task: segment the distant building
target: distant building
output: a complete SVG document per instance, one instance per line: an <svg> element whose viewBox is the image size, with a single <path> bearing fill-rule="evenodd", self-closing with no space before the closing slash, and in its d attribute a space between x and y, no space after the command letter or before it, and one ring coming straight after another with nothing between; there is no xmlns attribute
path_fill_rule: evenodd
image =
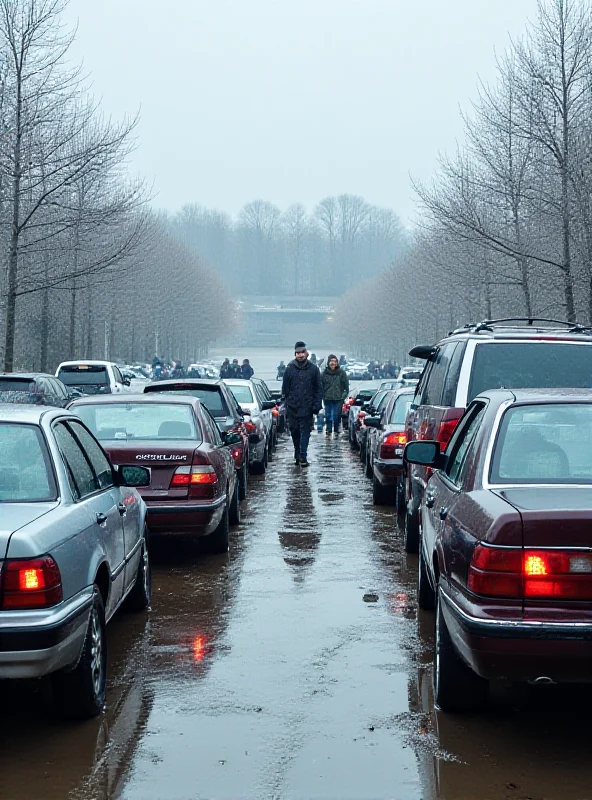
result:
<svg viewBox="0 0 592 800"><path fill-rule="evenodd" d="M332 297L282 297L242 296L237 304L238 324L237 343L255 346L273 346L290 347L299 339L303 339L309 343L311 348L330 348L335 346L335 336L332 324L332 317L338 298Z"/></svg>

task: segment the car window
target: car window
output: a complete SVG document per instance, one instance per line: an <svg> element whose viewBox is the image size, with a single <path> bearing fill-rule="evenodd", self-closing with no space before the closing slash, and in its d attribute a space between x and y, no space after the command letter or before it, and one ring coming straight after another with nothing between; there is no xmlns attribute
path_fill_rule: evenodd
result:
<svg viewBox="0 0 592 800"><path fill-rule="evenodd" d="M408 394L400 395L395 401L394 406L391 410L389 420L389 424L398 424L402 425L405 423L406 417L412 402L412 395Z"/></svg>
<svg viewBox="0 0 592 800"><path fill-rule="evenodd" d="M237 385L233 384L228 386L231 393L239 404L244 403L250 404L255 402L251 389L248 384L242 385Z"/></svg>
<svg viewBox="0 0 592 800"><path fill-rule="evenodd" d="M486 406L482 403L478 403L473 405L467 412L459 427L451 444L450 456L444 472L449 478L453 482L459 485L462 481L464 467L467 455L476 433L484 415Z"/></svg>
<svg viewBox="0 0 592 800"><path fill-rule="evenodd" d="M201 441L201 431L197 429L193 408L188 404L129 402L122 402L102 404L81 404L74 407L77 414L100 442L109 440L148 441L164 439L187 440Z"/></svg>
<svg viewBox="0 0 592 800"><path fill-rule="evenodd" d="M67 399L68 395L64 385L58 380L54 378L48 378L54 390L56 396L59 401L63 401Z"/></svg>
<svg viewBox="0 0 592 800"><path fill-rule="evenodd" d="M105 489L114 485L111 465L107 457L104 452L93 437L83 425L74 421L70 421L69 426L84 449L94 471L101 489Z"/></svg>
<svg viewBox="0 0 592 800"><path fill-rule="evenodd" d="M42 433L36 425L9 423L0 423L0 502L45 502L57 499L57 491L51 461Z"/></svg>
<svg viewBox="0 0 592 800"><path fill-rule="evenodd" d="M564 483L589 485L592 481L592 404L578 404L556 403L513 407L505 412L495 446L490 478L493 483L541 484Z"/></svg>
<svg viewBox="0 0 592 800"><path fill-rule="evenodd" d="M214 418L229 417L229 409L221 390L218 386L206 387L199 387L189 384L185 385L181 384L177 384L174 388L163 388L162 390L157 388L147 387L148 393L157 392L161 394L190 395L190 396L197 397L210 412Z"/></svg>
<svg viewBox="0 0 592 800"><path fill-rule="evenodd" d="M57 423L53 428L53 433L68 473L75 498L81 499L97 491L99 487L97 480L91 468L90 463L83 451L71 432L64 423Z"/></svg>
<svg viewBox="0 0 592 800"><path fill-rule="evenodd" d="M459 379L466 347L466 343L457 342L452 344L449 367L446 375L442 398L442 405L452 407L456 406L456 397Z"/></svg>
<svg viewBox="0 0 592 800"><path fill-rule="evenodd" d="M428 378L425 387L421 400L421 405L432 405L437 406L441 405L444 384L449 365L457 343L452 343L443 346L439 351L434 362Z"/></svg>
<svg viewBox="0 0 592 800"><path fill-rule="evenodd" d="M375 406L377 411L383 411L391 398L391 393L387 391L383 395L380 399L377 406Z"/></svg>
<svg viewBox="0 0 592 800"><path fill-rule="evenodd" d="M213 418L206 408L202 406L202 420L206 435L209 441L215 446L221 446L222 441L219 430Z"/></svg>
<svg viewBox="0 0 592 800"><path fill-rule="evenodd" d="M541 342L525 341L520 343L496 342L480 343L476 346L473 362L469 387L469 400L486 390L500 388L592 388L592 344L568 344L560 342Z"/></svg>
<svg viewBox="0 0 592 800"><path fill-rule="evenodd" d="M77 364L60 367L57 377L67 386L76 388L87 394L106 392L109 386L109 380L106 366L100 365Z"/></svg>

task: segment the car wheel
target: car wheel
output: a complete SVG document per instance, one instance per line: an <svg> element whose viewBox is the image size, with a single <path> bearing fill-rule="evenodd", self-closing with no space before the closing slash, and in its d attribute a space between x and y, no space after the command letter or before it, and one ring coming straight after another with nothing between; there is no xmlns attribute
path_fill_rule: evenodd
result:
<svg viewBox="0 0 592 800"><path fill-rule="evenodd" d="M388 505L392 500L390 489L390 487L385 487L381 485L375 475L373 475L373 505Z"/></svg>
<svg viewBox="0 0 592 800"><path fill-rule="evenodd" d="M408 505L405 517L404 525L405 551L408 553L418 553L419 543L419 514L417 511L411 512Z"/></svg>
<svg viewBox="0 0 592 800"><path fill-rule="evenodd" d="M151 599L151 570L148 549L146 541L144 541L135 581L134 585L126 600L126 609L130 611L137 612L143 611L149 607Z"/></svg>
<svg viewBox="0 0 592 800"><path fill-rule="evenodd" d="M268 461L267 446L266 446L262 460L254 462L251 466L251 473L255 475L264 475L266 471Z"/></svg>
<svg viewBox="0 0 592 800"><path fill-rule="evenodd" d="M212 534L206 537L204 541L209 552L218 554L227 553L229 549L230 528L229 530L229 503L227 502L222 517L217 527Z"/></svg>
<svg viewBox="0 0 592 800"><path fill-rule="evenodd" d="M420 541L419 552L418 579L418 605L420 609L427 611L433 610L435 606L435 593L430 582L422 546Z"/></svg>
<svg viewBox="0 0 592 800"><path fill-rule="evenodd" d="M404 482L402 478L400 478L397 483L396 492L396 506L397 518L400 525L404 525L404 517L406 513L405 490L404 486Z"/></svg>
<svg viewBox="0 0 592 800"><path fill-rule="evenodd" d="M365 473L367 478L373 479L373 466L371 460L371 454L367 447L367 451L365 467Z"/></svg>
<svg viewBox="0 0 592 800"><path fill-rule="evenodd" d="M248 488L248 481L247 460L245 460L249 457L245 453L243 464L238 475L239 493L241 501L245 500L247 496Z"/></svg>
<svg viewBox="0 0 592 800"><path fill-rule="evenodd" d="M61 671L51 676L55 701L64 716L71 718L87 718L97 716L101 711L105 700L107 664L107 646L105 628L105 616L103 600L99 589L95 585L87 630L80 658L75 668L69 671Z"/></svg>
<svg viewBox="0 0 592 800"><path fill-rule="evenodd" d="M241 505L239 484L237 479L230 506L229 517L230 526L231 525L235 526L240 524L241 520Z"/></svg>
<svg viewBox="0 0 592 800"><path fill-rule="evenodd" d="M438 591L436 602L436 622L434 672L435 702L444 711L454 712L478 710L486 704L488 691L488 681L479 676L460 658L455 649L443 615L441 598Z"/></svg>
<svg viewBox="0 0 592 800"><path fill-rule="evenodd" d="M268 457L268 461L273 461L274 446L273 439L273 434L270 434L269 440L267 448Z"/></svg>

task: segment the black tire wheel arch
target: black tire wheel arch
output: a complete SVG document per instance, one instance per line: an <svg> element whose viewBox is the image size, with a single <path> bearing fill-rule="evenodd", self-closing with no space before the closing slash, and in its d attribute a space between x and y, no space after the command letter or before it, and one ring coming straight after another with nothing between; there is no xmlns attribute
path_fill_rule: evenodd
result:
<svg viewBox="0 0 592 800"><path fill-rule="evenodd" d="M239 482L237 478L230 505L229 516L229 523L234 526L239 525L241 521L241 503Z"/></svg>
<svg viewBox="0 0 592 800"><path fill-rule="evenodd" d="M384 487L379 481L373 472L372 478L373 498L373 505L388 505L390 498L389 487Z"/></svg>
<svg viewBox="0 0 592 800"><path fill-rule="evenodd" d="M419 547L419 511L412 511L408 504L405 516L404 525L405 552L412 554L417 554Z"/></svg>
<svg viewBox="0 0 592 800"><path fill-rule="evenodd" d="M141 553L135 583L126 600L126 609L135 612L141 612L149 607L151 599L151 569L146 536L146 531Z"/></svg>
<svg viewBox="0 0 592 800"><path fill-rule="evenodd" d="M436 599L435 591L431 583L428 568L426 563L420 535L419 551L418 578L417 598L418 596L418 605L421 610L428 611L434 611Z"/></svg>
<svg viewBox="0 0 592 800"><path fill-rule="evenodd" d="M230 529L230 515L229 510L230 502L227 496L225 507L219 523L215 530L210 535L205 538L205 543L208 550L212 553L222 554L227 553L229 549Z"/></svg>
<svg viewBox="0 0 592 800"><path fill-rule="evenodd" d="M242 466L238 473L237 478L239 486L239 490L240 496L241 501L246 499L248 491L248 476L247 461L249 455L245 454Z"/></svg>

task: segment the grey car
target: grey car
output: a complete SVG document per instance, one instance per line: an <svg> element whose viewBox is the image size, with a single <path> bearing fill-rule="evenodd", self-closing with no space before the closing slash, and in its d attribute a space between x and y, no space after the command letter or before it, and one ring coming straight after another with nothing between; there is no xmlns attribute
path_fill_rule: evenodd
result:
<svg viewBox="0 0 592 800"><path fill-rule="evenodd" d="M105 625L124 602L132 610L144 610L150 602L150 570L145 535L146 506L134 487L149 483L149 470L144 467L113 467L98 442L75 414L59 409L0 403L0 679L38 678L51 675L55 700L66 716L85 717L99 714L105 698L106 662Z"/></svg>

